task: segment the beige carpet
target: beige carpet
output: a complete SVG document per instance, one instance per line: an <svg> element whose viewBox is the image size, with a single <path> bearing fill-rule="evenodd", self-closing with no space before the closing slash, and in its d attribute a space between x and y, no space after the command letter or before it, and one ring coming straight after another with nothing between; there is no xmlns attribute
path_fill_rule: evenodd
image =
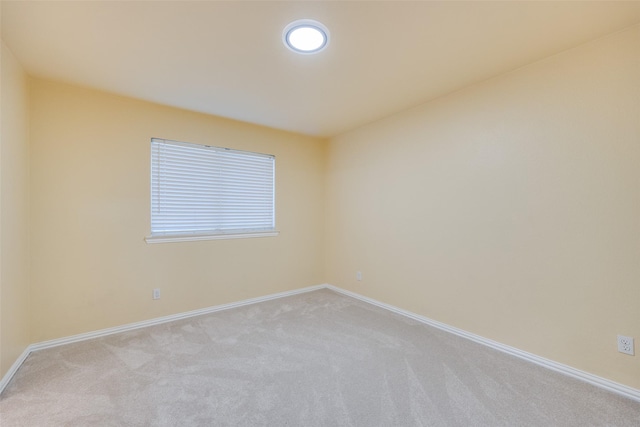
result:
<svg viewBox="0 0 640 427"><path fill-rule="evenodd" d="M453 426L640 426L640 404L480 345L418 323L329 290L321 290L33 353L9 384L0 401L0 426Z"/></svg>

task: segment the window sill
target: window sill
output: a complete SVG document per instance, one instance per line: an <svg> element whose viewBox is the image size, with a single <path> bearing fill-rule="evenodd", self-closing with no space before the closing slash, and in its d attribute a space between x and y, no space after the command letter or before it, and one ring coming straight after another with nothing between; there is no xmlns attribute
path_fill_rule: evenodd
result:
<svg viewBox="0 0 640 427"><path fill-rule="evenodd" d="M214 240L247 238L270 237L279 236L279 231L267 231L265 232L252 232L240 233L218 234L202 234L180 235L153 235L145 237L146 244L164 243L193 241Z"/></svg>

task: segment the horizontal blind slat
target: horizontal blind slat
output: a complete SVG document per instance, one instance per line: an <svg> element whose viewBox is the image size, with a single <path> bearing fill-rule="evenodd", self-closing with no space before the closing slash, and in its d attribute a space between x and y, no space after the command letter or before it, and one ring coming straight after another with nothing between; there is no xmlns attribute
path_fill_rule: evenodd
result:
<svg viewBox="0 0 640 427"><path fill-rule="evenodd" d="M164 140L152 139L151 148L151 220L152 234L213 233L232 230L241 232L273 230L275 225L274 210L274 156Z"/></svg>

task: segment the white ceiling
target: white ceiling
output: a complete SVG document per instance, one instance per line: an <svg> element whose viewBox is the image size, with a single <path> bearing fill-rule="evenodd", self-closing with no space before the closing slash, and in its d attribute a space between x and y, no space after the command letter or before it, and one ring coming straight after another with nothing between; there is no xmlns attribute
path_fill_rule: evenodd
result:
<svg viewBox="0 0 640 427"><path fill-rule="evenodd" d="M70 2L2 1L2 38L27 71L33 76L86 86L141 99L316 136L332 136L464 87L640 22L640 2L534 1L530 2L480 1L463 2L455 1L253 1L98 1ZM282 45L282 30L291 20L309 18L323 22L332 33L329 48L316 55L296 55Z"/></svg>

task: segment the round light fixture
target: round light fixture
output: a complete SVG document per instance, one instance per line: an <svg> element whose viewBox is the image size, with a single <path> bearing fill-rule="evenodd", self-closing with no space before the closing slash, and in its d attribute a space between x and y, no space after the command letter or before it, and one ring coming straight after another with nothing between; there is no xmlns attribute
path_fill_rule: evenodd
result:
<svg viewBox="0 0 640 427"><path fill-rule="evenodd" d="M297 53L304 54L312 54L320 52L328 45L329 39L329 31L324 25L316 21L308 19L300 19L292 22L286 26L283 32L283 42L289 49Z"/></svg>

